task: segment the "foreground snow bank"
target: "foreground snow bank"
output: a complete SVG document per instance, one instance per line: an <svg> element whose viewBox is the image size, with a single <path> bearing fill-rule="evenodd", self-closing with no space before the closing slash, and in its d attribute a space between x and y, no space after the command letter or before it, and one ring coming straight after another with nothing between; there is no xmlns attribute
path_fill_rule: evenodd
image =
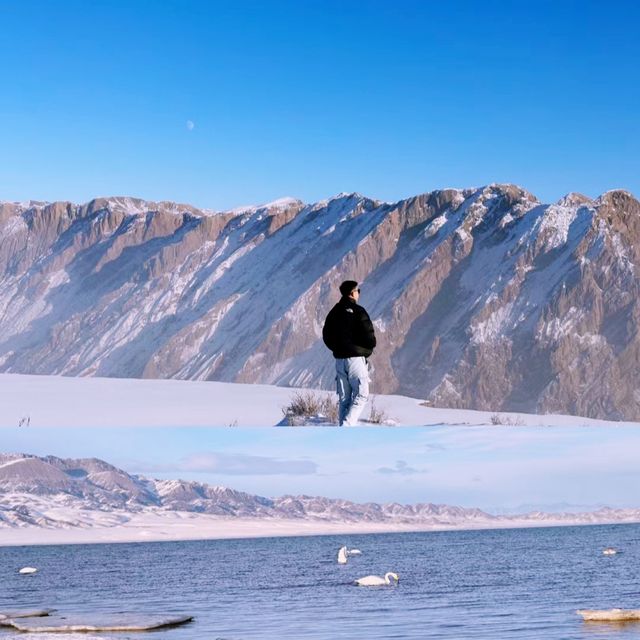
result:
<svg viewBox="0 0 640 640"><path fill-rule="evenodd" d="M79 378L9 374L0 374L0 427L198 427L223 427L228 426L251 427L273 426L283 422L283 409L300 390L275 386L193 381L99 378ZM572 416L517 414L506 414L454 409L441 409L424 406L422 400L392 395L376 395L375 412L386 414L388 423L398 426L482 425L561 426L615 425L620 424ZM308 425L323 426L327 423L317 416L306 421ZM328 391L317 391L325 396ZM368 407L363 416L369 416ZM373 423L362 422L364 427Z"/></svg>

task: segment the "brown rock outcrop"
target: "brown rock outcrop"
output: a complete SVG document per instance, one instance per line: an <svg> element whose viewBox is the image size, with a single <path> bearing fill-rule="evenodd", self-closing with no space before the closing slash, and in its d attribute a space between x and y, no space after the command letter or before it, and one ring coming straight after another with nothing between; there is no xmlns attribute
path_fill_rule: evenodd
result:
<svg viewBox="0 0 640 640"><path fill-rule="evenodd" d="M99 198L81 206L68 203L0 203L0 372L225 380L333 388L333 361L320 340L324 317L336 300L338 282L349 277L362 282L362 299L377 327L379 343L373 358L375 392L410 394L442 406L491 410L570 413L612 419L640 419L639 285L636 267L640 258L640 203L626 191L610 191L594 201L575 193L547 206L516 185L492 185L478 189L436 191L391 204L348 193L310 206L290 198L267 205L218 214L168 202L154 203L126 197Z"/></svg>

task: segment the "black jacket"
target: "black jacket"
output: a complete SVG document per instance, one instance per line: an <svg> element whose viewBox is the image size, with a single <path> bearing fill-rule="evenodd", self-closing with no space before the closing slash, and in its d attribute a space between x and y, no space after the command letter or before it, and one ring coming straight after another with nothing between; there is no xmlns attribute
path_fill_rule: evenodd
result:
<svg viewBox="0 0 640 640"><path fill-rule="evenodd" d="M340 300L331 310L327 316L323 329L323 340L326 346L332 351L335 358L345 358L362 356L369 357L376 345L376 340L373 325L365 309L349 298L343 296Z"/></svg>

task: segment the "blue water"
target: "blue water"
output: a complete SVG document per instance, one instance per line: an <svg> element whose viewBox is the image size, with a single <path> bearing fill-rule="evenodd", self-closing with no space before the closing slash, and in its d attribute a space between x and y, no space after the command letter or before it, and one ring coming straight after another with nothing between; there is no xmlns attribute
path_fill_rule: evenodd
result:
<svg viewBox="0 0 640 640"><path fill-rule="evenodd" d="M640 608L640 524L512 530L416 533L125 544L10 547L0 548L0 609L53 607L66 614L94 612L183 613L195 615L195 621L182 627L146 633L102 634L104 638L164 640L334 639L529 638L561 639L640 638L640 624L616 625L584 622L574 613L577 608ZM369 574L383 575L387 570L400 573L398 587L366 588L352 586L353 579ZM344 544L361 549L363 554L340 566L336 561L337 549ZM17 569L28 564L40 568L35 576L18 576ZM38 637L0 629L1 639ZM610 557L601 555L603 547L616 546L622 553Z"/></svg>

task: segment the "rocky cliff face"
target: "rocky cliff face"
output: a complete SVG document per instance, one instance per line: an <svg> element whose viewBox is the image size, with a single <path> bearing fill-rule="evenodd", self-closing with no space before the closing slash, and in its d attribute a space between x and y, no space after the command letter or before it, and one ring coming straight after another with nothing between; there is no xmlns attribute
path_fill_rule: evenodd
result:
<svg viewBox="0 0 640 640"><path fill-rule="evenodd" d="M486 410L567 413L607 419L640 420L640 362L638 278L634 268L640 258L640 203L626 191L610 191L594 201L574 193L549 206L515 185L493 185L478 189L438 191L394 203L381 203L353 193L310 205L289 198L266 205L216 214L173 203L155 203L127 198L98 199L81 206L68 203L0 204L0 372L197 379L333 388L333 360L320 341L323 318L337 299L337 285L345 278L362 282L361 300L376 324L379 344L374 356L374 392L403 394L431 400L435 405Z"/></svg>

